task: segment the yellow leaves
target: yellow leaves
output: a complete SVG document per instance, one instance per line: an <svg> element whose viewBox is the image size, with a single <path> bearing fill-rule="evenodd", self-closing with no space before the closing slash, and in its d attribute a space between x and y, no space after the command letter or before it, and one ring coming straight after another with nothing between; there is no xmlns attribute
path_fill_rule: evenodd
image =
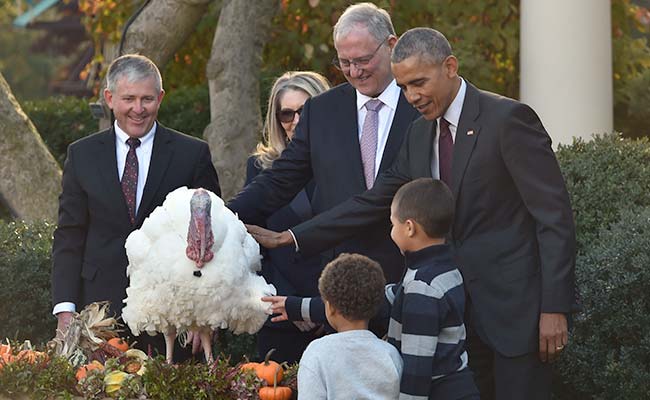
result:
<svg viewBox="0 0 650 400"><path fill-rule="evenodd" d="M115 392L119 391L124 381L129 374L122 371L111 371L105 375L104 380L105 388L105 392L109 395Z"/></svg>

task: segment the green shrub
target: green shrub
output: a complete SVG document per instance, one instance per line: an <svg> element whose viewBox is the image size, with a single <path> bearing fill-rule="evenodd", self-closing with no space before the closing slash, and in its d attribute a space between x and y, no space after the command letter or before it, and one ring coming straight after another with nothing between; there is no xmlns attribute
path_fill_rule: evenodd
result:
<svg viewBox="0 0 650 400"><path fill-rule="evenodd" d="M614 133L595 137L590 141L586 142L578 138L570 145L558 147L557 156L566 182L575 216L578 248L580 252L589 247L591 242L597 238L600 230L619 220L621 210L650 205L650 142L645 138L637 140L624 139Z"/></svg>
<svg viewBox="0 0 650 400"><path fill-rule="evenodd" d="M202 138L203 131L210 122L210 103L207 85L175 89L164 97L160 110L158 118L162 124L168 127L196 137Z"/></svg>
<svg viewBox="0 0 650 400"><path fill-rule="evenodd" d="M39 223L29 224L22 222L12 222L7 224L0 224L0 279L2 283L0 293L0 338L7 338L21 340L29 339L34 344L43 343L53 337L57 323L51 313L52 309L50 293L50 255L53 226L47 223Z"/></svg>
<svg viewBox="0 0 650 400"><path fill-rule="evenodd" d="M98 130L98 121L93 118L88 105L89 100L72 97L59 96L41 100L27 101L22 104L23 109L32 121L46 144L61 166L65 158L68 145L78 139Z"/></svg>
<svg viewBox="0 0 650 400"><path fill-rule="evenodd" d="M596 242L590 244L577 259L577 278L581 289L585 312L578 316L570 342L558 366L561 384L555 390L561 399L650 399L650 206L623 211L618 221L609 228L602 230Z"/></svg>

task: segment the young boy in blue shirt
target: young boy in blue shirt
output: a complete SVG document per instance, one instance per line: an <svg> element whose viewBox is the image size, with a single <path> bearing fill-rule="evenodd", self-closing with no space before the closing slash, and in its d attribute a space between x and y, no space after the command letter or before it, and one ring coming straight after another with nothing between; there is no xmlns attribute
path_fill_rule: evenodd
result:
<svg viewBox="0 0 650 400"><path fill-rule="evenodd" d="M425 177L405 184L395 195L391 206L392 238L405 256L406 270L401 283L386 285L385 294L389 316L387 340L399 350L404 362L400 388L400 398L409 399L460 400L480 399L471 373L467 367L468 358L465 349L465 327L463 322L465 303L465 295L462 276L445 241L453 220L454 204L452 194L443 182ZM321 300L290 297L269 297L262 300L272 302L272 311L280 314L275 320L291 319L323 321Z"/></svg>

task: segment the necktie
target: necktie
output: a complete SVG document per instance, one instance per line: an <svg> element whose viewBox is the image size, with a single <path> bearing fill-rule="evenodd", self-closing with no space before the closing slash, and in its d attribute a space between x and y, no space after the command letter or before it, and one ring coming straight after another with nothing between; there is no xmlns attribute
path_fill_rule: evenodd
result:
<svg viewBox="0 0 650 400"><path fill-rule="evenodd" d="M121 185L129 213L130 220L132 225L135 224L136 197L138 177L138 161L136 153L136 149L141 143L139 139L135 138L129 138L126 142L130 148L127 154L125 165L121 181Z"/></svg>
<svg viewBox="0 0 650 400"><path fill-rule="evenodd" d="M447 186L451 188L451 175L453 152L453 139L449 127L449 122L441 117L439 121L440 126L439 141L439 168L440 178Z"/></svg>
<svg viewBox="0 0 650 400"><path fill-rule="evenodd" d="M366 186L369 190L373 186L375 177L375 163L378 138L378 112L384 104L379 99L370 99L365 105L367 112L364 120L360 142L360 146Z"/></svg>

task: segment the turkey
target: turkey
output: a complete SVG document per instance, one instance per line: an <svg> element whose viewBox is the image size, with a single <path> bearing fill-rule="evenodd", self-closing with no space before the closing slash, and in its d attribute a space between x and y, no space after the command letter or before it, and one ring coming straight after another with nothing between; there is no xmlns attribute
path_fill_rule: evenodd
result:
<svg viewBox="0 0 650 400"><path fill-rule="evenodd" d="M127 271L130 281L122 317L134 334L163 332L166 343L166 360L171 363L174 341L177 335L193 330L198 331L203 343L206 360L212 361L210 333L217 328L227 328L236 333L256 333L268 317L268 306L260 300L262 296L276 293L275 288L255 273L261 269L259 245L247 232L244 226L216 195L204 189L191 189L181 187L168 194L163 204L155 209L139 229L132 232L124 243L129 262Z"/></svg>

